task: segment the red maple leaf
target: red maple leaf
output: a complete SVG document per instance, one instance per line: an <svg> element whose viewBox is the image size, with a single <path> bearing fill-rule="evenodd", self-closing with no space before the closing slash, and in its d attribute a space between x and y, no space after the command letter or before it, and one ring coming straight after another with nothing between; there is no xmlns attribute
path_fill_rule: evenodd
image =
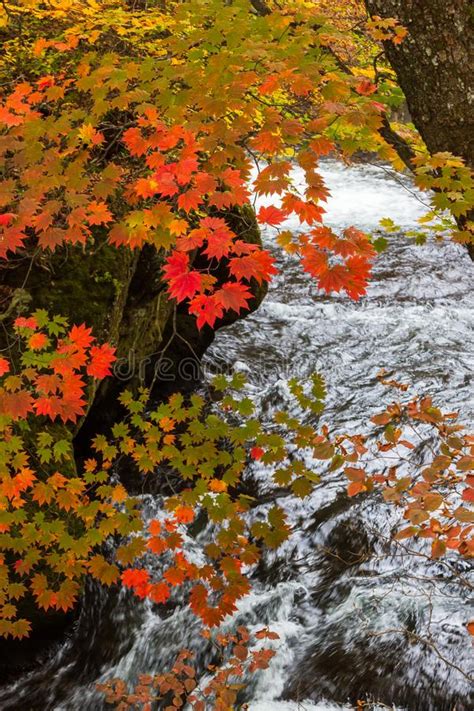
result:
<svg viewBox="0 0 474 711"><path fill-rule="evenodd" d="M158 185L158 191L161 195L170 197L175 195L180 191L171 172L168 170L168 166L163 166L163 168L158 171L154 174L153 179L157 181Z"/></svg>
<svg viewBox="0 0 474 711"><path fill-rule="evenodd" d="M302 258L302 265L304 270L311 275L317 278L327 270L328 264L326 253L309 244L301 248Z"/></svg>
<svg viewBox="0 0 474 711"><path fill-rule="evenodd" d="M188 157L176 163L174 170L174 174L177 182L181 185L184 185L190 182L192 176L198 169L198 163L197 159L192 157Z"/></svg>
<svg viewBox="0 0 474 711"><path fill-rule="evenodd" d="M57 406L57 414L63 422L71 421L72 422L76 422L79 416L82 416L85 412L86 401L84 399L75 397L65 397L62 399L58 399Z"/></svg>
<svg viewBox="0 0 474 711"><path fill-rule="evenodd" d="M346 267L340 264L336 264L336 265L329 267L319 275L318 282L319 287L328 293L332 291L338 292L343 289L347 278L347 272Z"/></svg>
<svg viewBox="0 0 474 711"><path fill-rule="evenodd" d="M44 396L37 399L34 403L34 407L37 415L44 415L49 416L52 420L56 416L57 412L56 408L54 407L55 403L59 401L59 398L55 397Z"/></svg>
<svg viewBox="0 0 474 711"><path fill-rule="evenodd" d="M0 226L4 227L8 227L9 226L11 222L16 216L14 213L2 213L4 214L0 214Z"/></svg>
<svg viewBox="0 0 474 711"><path fill-rule="evenodd" d="M111 365L115 360L115 348L110 346L109 344L103 344L100 346L93 346L90 350L90 357L91 359L87 367L87 373L93 377L100 379L104 378L106 376L111 374Z"/></svg>
<svg viewBox="0 0 474 711"><path fill-rule="evenodd" d="M324 226L320 226L312 229L310 233L312 239L307 243L310 245L316 245L322 248L330 250L334 250L334 248L338 238L331 228Z"/></svg>
<svg viewBox="0 0 474 711"><path fill-rule="evenodd" d="M208 201L210 206L211 205L216 207L220 210L225 209L230 207L234 204L237 204L237 200L235 198L236 192L216 190L216 191L209 195Z"/></svg>
<svg viewBox="0 0 474 711"><path fill-rule="evenodd" d="M91 335L92 331L92 328L87 328L84 323L78 326L76 324L72 327L68 335L70 340L79 348L85 349L90 347L95 338Z"/></svg>
<svg viewBox="0 0 474 711"><path fill-rule="evenodd" d="M207 236L207 246L204 252L209 258L215 258L219 260L228 255L233 245L234 233L229 229L225 223L209 232Z"/></svg>
<svg viewBox="0 0 474 711"><path fill-rule="evenodd" d="M178 143L180 139L184 137L184 130L182 126L176 125L169 129L163 126L159 140L156 141L156 147L166 151L170 149L175 147Z"/></svg>
<svg viewBox="0 0 474 711"><path fill-rule="evenodd" d="M197 326L199 330L206 324L213 327L217 319L222 317L224 312L224 308L221 303L217 300L215 295L198 294L190 303L189 308L189 312L197 317Z"/></svg>
<svg viewBox="0 0 474 711"><path fill-rule="evenodd" d="M206 229L202 228L197 228L192 230L187 234L181 237L177 240L176 245L177 249L181 252L191 251L197 247L201 246L207 238L209 233Z"/></svg>
<svg viewBox="0 0 474 711"><path fill-rule="evenodd" d="M322 216L325 211L324 209L316 205L311 201L305 201L291 193L286 193L282 199L282 204L287 212L293 212L298 215L300 222L305 222L311 226L314 222L322 222Z"/></svg>
<svg viewBox="0 0 474 711"><path fill-rule="evenodd" d="M258 245L249 243L242 240L235 240L233 247L233 251L235 255L240 256L259 250Z"/></svg>
<svg viewBox="0 0 474 711"><path fill-rule="evenodd" d="M250 453L251 457L256 460L260 460L265 453L265 451L260 447L256 446L252 448L251 447Z"/></svg>
<svg viewBox="0 0 474 711"><path fill-rule="evenodd" d="M236 169L228 167L220 174L220 178L228 187L237 188L244 184L244 180L240 171Z"/></svg>
<svg viewBox="0 0 474 711"><path fill-rule="evenodd" d="M140 597L146 597L149 592L150 592L151 586L149 582L149 574L147 570L130 568L124 571L121 576L122 582L125 587L129 587L133 589L136 595Z"/></svg>
<svg viewBox="0 0 474 711"><path fill-rule="evenodd" d="M187 253L175 251L167 260L166 264L162 270L169 285L168 289L172 297L177 299L178 302L182 301L187 298L192 298L201 287L202 283L201 274L197 271L189 271L189 257Z"/></svg>
<svg viewBox="0 0 474 711"><path fill-rule="evenodd" d="M261 207L257 215L257 218L260 223L268 224L274 226L280 224L288 215L281 209L271 205L267 207Z"/></svg>
<svg viewBox="0 0 474 711"><path fill-rule="evenodd" d="M165 164L165 157L162 153L158 152L153 152L146 157L146 162L147 166L151 169L157 169Z"/></svg>
<svg viewBox="0 0 474 711"><path fill-rule="evenodd" d="M377 253L368 236L363 232L352 226L345 229L343 233L345 240L354 245L354 250L356 254L367 257L365 258L370 259L375 257Z"/></svg>
<svg viewBox="0 0 474 711"><path fill-rule="evenodd" d="M169 281L169 294L179 302L180 302L188 298L192 298L201 287L201 274L197 271L193 271L185 272L175 277Z"/></svg>
<svg viewBox="0 0 474 711"><path fill-rule="evenodd" d="M247 286L240 282L228 282L223 284L221 289L218 290L215 295L216 300L227 310L232 310L239 314L241 309L248 310L248 301L252 298L252 294Z"/></svg>
<svg viewBox="0 0 474 711"><path fill-rule="evenodd" d="M149 145L147 140L143 138L142 134L139 128L133 127L124 132L122 139L131 154L138 157L144 155L148 149Z"/></svg>
<svg viewBox="0 0 474 711"><path fill-rule="evenodd" d="M169 281L174 278L181 275L184 272L188 270L189 264L189 256L185 252L175 251L167 258L163 271L165 278Z"/></svg>
<svg viewBox="0 0 474 711"><path fill-rule="evenodd" d="M253 277L260 283L263 281L269 281L270 275L278 273L274 266L274 258L265 250L257 250L245 256L232 258L229 262L229 272L239 280L243 278L249 281Z"/></svg>
<svg viewBox="0 0 474 711"><path fill-rule="evenodd" d="M197 189L203 196L206 194L213 193L217 186L217 182L215 178L209 174L205 172L201 172L196 174L194 178L194 183Z"/></svg>
<svg viewBox="0 0 474 711"><path fill-rule="evenodd" d="M4 358L0 358L0 376L2 376L10 370L10 364L8 360Z"/></svg>
<svg viewBox="0 0 474 711"><path fill-rule="evenodd" d="M366 288L369 280L372 267L370 261L360 256L353 256L348 259L346 264L348 275L344 288L348 295L355 300L357 300L366 293Z"/></svg>
<svg viewBox="0 0 474 711"><path fill-rule="evenodd" d="M178 198L178 207L186 212L197 209L202 203L202 197L199 191L195 190L189 190L181 194Z"/></svg>
<svg viewBox="0 0 474 711"><path fill-rule="evenodd" d="M77 370L87 364L87 357L84 350L80 349L78 350L73 344L61 343L53 354L51 361L51 366L55 373L66 376L75 370Z"/></svg>

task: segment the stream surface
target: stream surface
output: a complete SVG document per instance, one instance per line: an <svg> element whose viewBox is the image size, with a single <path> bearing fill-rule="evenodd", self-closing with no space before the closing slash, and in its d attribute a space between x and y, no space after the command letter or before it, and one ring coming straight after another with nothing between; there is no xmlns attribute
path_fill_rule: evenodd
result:
<svg viewBox="0 0 474 711"><path fill-rule="evenodd" d="M474 708L473 688L474 656L464 622L473 617L472 566L454 556L446 562L431 561L389 541L399 514L377 496L346 498L340 475L332 475L303 501L286 498L277 502L288 510L294 534L277 552L268 553L253 579L252 593L240 603L235 618L252 631L267 625L281 636L269 669L250 681L244 700L251 711L340 711L353 708L357 698L374 699L373 709L393 708L402 711L468 711ZM368 296L356 304L344 296L319 294L296 260L277 254L281 274L274 279L266 299L256 313L219 332L203 363L210 372L231 366L246 373L248 393L257 404L257 415L266 422L274 410L293 407L287 385L289 377L305 377L315 370L324 375L329 393L323 419L334 430L366 431L368 419L391 400L391 393L378 383L376 373L384 366L447 409L460 411L461 420L473 422L474 308L473 267L463 247L436 242L420 247L397 235L377 261ZM37 669L0 691L0 710L93 711L104 708L94 684L119 675L132 683L139 673L156 673L168 667L183 646L195 650L199 664L209 663L209 652L189 608L179 604L166 612L123 591L114 594L90 583L78 620L69 638ZM351 225L373 232L382 216L391 218L404 230L411 229L424 211L423 198L409 183L390 178L383 168L368 165L348 167L328 160L322 170L331 193L325 222L338 229ZM251 473L262 494L270 492L270 485L256 464ZM160 503L149 496L144 498L144 517L155 518ZM209 534L204 531L188 544L198 552ZM274 250L271 232L264 236L269 249ZM427 454L420 446L419 461Z"/></svg>

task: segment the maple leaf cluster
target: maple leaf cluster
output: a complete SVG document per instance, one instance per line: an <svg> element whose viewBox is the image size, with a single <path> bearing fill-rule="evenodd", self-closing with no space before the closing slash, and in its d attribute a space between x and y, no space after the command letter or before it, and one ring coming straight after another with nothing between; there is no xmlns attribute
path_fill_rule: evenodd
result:
<svg viewBox="0 0 474 711"><path fill-rule="evenodd" d="M186 301L200 329L206 324L212 327L228 310L238 313L249 308L252 281L267 282L276 271L270 254L236 235L225 220L225 213L249 203L249 152L257 156L263 166L253 188L261 195L281 194L281 207L274 205L259 209L259 223L275 227L294 213L303 224L311 225L322 219L323 210L317 203L328 195L317 171L317 159L339 149L335 141L323 134L331 121L331 88L348 102L339 112L357 112L358 122L378 128L381 108L354 84L342 93L342 78L334 76L322 87L317 62L309 65L301 49L301 40L290 34L284 40L293 52L297 47L300 64L274 72L274 45L265 25L257 27L269 56L259 57L258 70L247 70L248 57L242 57L234 40L233 74L220 86L212 59L193 63L185 43L165 50L177 55L174 74L184 73L183 83L189 83L188 69L202 74L201 81L190 84L188 101L178 107L172 119L162 104L163 86L150 86L148 72L168 81L160 61L141 65L127 56L108 52L106 64L97 58L71 65L70 53L77 48L81 13L75 11L68 17L57 10L55 19L65 25L64 39L40 37L33 49L36 58L55 52L59 64L65 61L65 71L38 77L37 81L22 82L5 94L0 106L0 123L5 128L0 150L5 159L5 172L0 184L0 258L35 245L52 250L65 243L93 245L98 235L106 233L112 245L138 248L148 242L167 254L164 272L172 299ZM315 277L319 287L328 290L334 287L354 293L353 276L357 278L360 292L363 288L362 269L351 264L334 278ZM127 111L127 127L116 126L113 141L127 149L116 162L108 159L100 170L102 151L108 152L109 111ZM304 147L295 156L305 171L307 186L304 198L293 191L288 147L297 143ZM193 267L196 253L204 255L212 267L224 261L229 278L219 285L210 271ZM303 100L318 104L318 119L310 112L292 111ZM228 103L219 101L223 95L233 97L231 111L243 117L227 123ZM187 9L172 16L177 27L188 27ZM38 157L31 158L28 149L31 134L38 138ZM95 20L105 33L107 8ZM327 92L328 107L320 107L319 90ZM247 33L245 22L253 27L255 21L249 14L239 32ZM79 95L78 121L71 117ZM277 109L277 96L283 97L285 108ZM61 118L57 124L46 119L50 114ZM201 30L200 46L206 44L206 33ZM233 23L224 23L222 30L226 35ZM32 6L30 12L36 18L41 10ZM84 9L84 21L94 10ZM20 163L25 167L19 176L16 166ZM131 30L124 16L125 34ZM165 41L172 46L174 33Z"/></svg>
<svg viewBox="0 0 474 711"><path fill-rule="evenodd" d="M332 459L334 469L341 469L348 480L347 493L351 497L381 489L384 500L403 509L403 517L411 523L396 533L395 539L419 538L431 540L431 556L437 559L452 549L469 559L474 553L474 513L472 509L474 498L474 439L457 421L457 413L444 413L434 405L430 396L393 402L383 412L372 417L372 424L383 429L383 434L370 444L368 436L354 435L342 435L331 441L326 427L315 439L314 456L321 459ZM440 445L440 454L434 453L432 460L420 471L415 455L408 471L404 464L407 460L406 452L416 454L417 424L429 426ZM378 378L385 386L404 392L408 390L408 385L385 378L385 371L380 371ZM367 462L373 458L379 461L381 472L374 474L368 474ZM384 460L385 455L389 457L395 452L399 455L399 464L387 464Z"/></svg>
<svg viewBox="0 0 474 711"><path fill-rule="evenodd" d="M197 711L209 709L216 711L226 711L235 705L241 685L235 682L262 669L267 669L276 652L274 648L262 647L261 640L272 641L279 639L279 635L265 628L255 632L253 641L248 630L240 625L232 634L219 633L212 639L207 629L201 634L212 646L215 657L218 653L219 661L207 665L208 678L204 688L199 688L197 679L199 671L192 652L186 649L181 650L169 672L157 675L141 675L138 683L131 693L122 679L113 679L106 683L98 685L98 689L104 694L108 703L117 705L123 709L135 709L137 703L143 704L144 709L160 702L165 704L168 698L172 700L172 705L165 707L165 711L187 707Z"/></svg>
<svg viewBox="0 0 474 711"><path fill-rule="evenodd" d="M367 236L362 232L352 227L344 230L341 237L337 236L330 228L324 227L312 229L309 235L304 235L300 238L299 249L302 256L302 263L303 269L313 276L318 278L320 287L327 292L339 292L343 289L352 299L357 300L365 294L371 271L371 263L376 255L376 251Z"/></svg>
<svg viewBox="0 0 474 711"><path fill-rule="evenodd" d="M3 414L3 474L0 492L0 565L4 582L0 592L0 634L22 636L30 630L28 620L16 617L16 601L30 589L40 609L66 609L75 603L85 573L92 575L107 586L119 580L139 598L148 598L157 604L167 604L177 586L185 589L191 609L207 627L216 627L236 611L237 603L250 589L249 574L259 561L262 546L277 548L291 534L284 509L275 505L253 521L246 516L252 501L238 489L242 474L252 461L265 468L275 485L300 498L307 497L322 480L325 471L341 471L348 480L348 496L362 495L380 487L386 500L402 507L410 525L396 536L400 539L410 536L432 539L432 556L437 557L449 550L472 556L474 523L470 506L473 497L474 441L456 423L453 413L444 414L427 398L393 404L373 422L385 432L370 448L382 457L380 474L369 474L365 459L370 453L366 436L344 434L331 438L326 424L319 430L283 411L274 413L274 426L269 431L253 418L253 402L240 394L245 381L239 373L230 378L217 375L212 384L221 406L210 413L202 396L175 394L154 409L149 407L147 390L137 397L125 391L120 400L129 413L129 419L114 426L110 436L98 435L92 444L97 456L87 460L81 475L71 468L72 445L47 431L38 434L33 456L43 465L39 469L14 428L22 419ZM53 332L64 329L57 348L72 368L88 368L91 376L109 367L111 354L94 345L90 331L83 327L69 328L57 318L41 330L43 314L18 320L16 327L30 347L25 353L27 370L34 369ZM145 532L138 510L122 485L111 482L109 474L118 457L129 456L141 473L149 474L159 467L174 471L188 486L172 496L165 497L163 515L149 522ZM441 443L442 454L424 467L420 481L418 460L414 457L412 476L407 476L405 456L402 477L392 462L384 468L383 455L400 447L409 452L416 449L401 427L404 421L429 425ZM326 393L322 379L316 373L306 385L292 378L287 385L303 413L320 414ZM198 564L187 552L189 529L201 510L214 527L214 538L203 549L203 560ZM107 560L96 547L112 534L123 536L114 561ZM145 565L148 555L160 556L162 564L158 578ZM77 536L72 538L66 521L72 516L77 520ZM50 521L44 517L44 510L54 505L59 514ZM405 390L406 386L382 379L385 384ZM85 365L93 348L98 348L94 359ZM11 378L7 361L2 379ZM39 415L25 412L23 422ZM7 563L3 551L8 553L13 562Z"/></svg>
<svg viewBox="0 0 474 711"><path fill-rule="evenodd" d="M118 569L97 552L96 548L114 532L128 530L138 514L131 503L128 514L119 513L116 505L128 497L122 485L108 485L106 471L97 472L90 468L80 477L74 467L71 434L61 423L73 423L85 412L87 387L91 379L101 379L107 375L115 358L114 349L107 344L98 345L90 330L83 325L70 328L66 320L58 316L51 318L42 310L30 316L17 318L13 324L21 355L11 361L3 356L0 360L0 429L2 440L0 453L0 635L20 638L28 634L32 625L19 612L18 603L29 592L40 609L66 610L74 605L81 590L83 577L88 573L109 584L118 578Z"/></svg>
<svg viewBox="0 0 474 711"><path fill-rule="evenodd" d="M14 321L14 329L26 346L26 350L22 353L21 362L24 367L19 375L8 374L12 369L10 362L5 358L0 359L0 371L4 377L0 387L0 417L15 421L26 419L30 415L45 416L52 421L58 418L63 422L76 422L78 418L85 413L86 399L85 393L87 376L101 380L111 373L111 366L115 358L115 349L107 344L95 345L92 330L84 325L74 326L67 332L62 319L49 320L46 312L38 312L29 318L19 317ZM61 338L50 337L61 334Z"/></svg>
<svg viewBox="0 0 474 711"><path fill-rule="evenodd" d="M206 626L215 627L235 611L237 600L249 591L249 573L260 558L260 546L277 547L291 535L284 509L275 506L249 526L246 515L250 502L238 494L240 477L252 460L265 469L276 485L301 498L307 497L322 480L324 469L341 472L348 480L347 494L354 497L380 488L386 500L404 508L404 516L418 524L402 531L398 537L415 536L433 539L432 553L435 558L448 548L470 557L474 540L472 511L465 506L472 500L473 441L453 420L453 413L444 415L427 399L416 399L389 407L386 413L374 417L374 424L384 426L384 433L369 446L367 436L346 434L330 437L326 424L318 430L283 412L275 413L275 423L285 434L269 433L251 417L253 409L251 401L238 395L243 385L242 376L236 375L230 380L222 375L214 379L213 386L222 397L220 414L206 415L203 398L194 393L188 403L180 393L173 396L145 419L146 394L137 401L129 394L123 395L122 402L130 411L141 432L140 438L132 437L130 427L116 428L118 439L114 445L104 439L97 442L98 453L107 458L119 451L129 454L143 473L153 472L158 465L172 467L184 480L194 480L194 485L165 500L165 510L172 513L149 522L147 535L142 539L138 558L136 537L118 551L120 561L133 564L122 572L122 583L141 598L147 597L157 603L166 603L172 596L173 588L182 586L187 593L190 607ZM388 466L382 457L400 447L409 452L416 449L397 421L411 423L422 422L431 426L442 444L444 455L436 458L422 471L423 485L419 481L419 463L414 455L412 475L407 476L405 456L401 478L391 460ZM187 553L189 528L202 508L215 526L214 541L206 545L203 551L207 559L199 565ZM307 387L295 379L289 382L290 391L304 412L321 413L325 393L324 382L315 374ZM138 559L148 552L161 557L162 569L158 579ZM380 474L369 474L368 463L373 456L381 456ZM242 418L242 424L236 426L227 421L232 412ZM231 455L225 448L225 441L235 442L236 449ZM399 386L395 381L382 380L389 387ZM248 458L242 457L241 444L246 448ZM444 493L438 493L441 485L448 488ZM312 451L313 463L307 455Z"/></svg>
<svg viewBox="0 0 474 711"><path fill-rule="evenodd" d="M229 167L220 171L218 178L200 167L199 155L204 149L203 143L194 132L178 127L169 128L160 120L156 111L149 109L139 121L139 127L127 129L122 139L133 157L145 157L146 166L154 171L148 177L140 178L130 189L129 202L134 203L137 198L152 199L159 195L158 201L139 213L134 211L133 226L122 223L112 230L110 238L113 243L140 246L145 239L154 241L159 247L161 235L149 237L149 231L154 227L165 228L175 239L175 247L167 258L163 270L170 296L180 302L189 300L189 313L195 315L198 329L207 324L212 327L229 309L238 314L247 308L252 295L248 285L253 278L259 283L269 280L276 271L273 265L273 259L267 251L238 238L223 218L207 216L198 218L189 213L210 212L248 204L249 194L241 172ZM225 259L230 280L217 284L217 278L205 270L193 268L193 257L198 252L205 256L208 262L215 265Z"/></svg>

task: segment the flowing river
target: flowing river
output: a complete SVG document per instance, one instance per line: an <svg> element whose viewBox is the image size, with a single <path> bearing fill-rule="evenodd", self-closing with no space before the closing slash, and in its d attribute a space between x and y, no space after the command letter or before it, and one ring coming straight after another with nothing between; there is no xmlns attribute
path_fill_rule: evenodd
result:
<svg viewBox="0 0 474 711"><path fill-rule="evenodd" d="M251 711L335 711L354 708L358 699L373 699L370 709L409 711L467 711L474 707L473 689L474 654L465 623L473 615L473 567L454 556L439 563L389 541L399 514L376 495L347 499L340 475L331 475L305 500L278 500L288 510L294 534L277 552L268 553L254 576L252 593L240 603L235 618L252 631L267 625L280 635L270 668L250 681L242 700ZM367 420L392 398L375 376L382 366L394 371L399 378L412 383L417 392L430 393L440 406L459 411L461 419L469 423L474 415L472 368L474 361L474 294L471 286L473 266L463 248L454 244L430 243L420 248L401 235L389 239L389 248L378 258L368 296L356 304L344 296L320 295L294 259L277 254L281 274L275 278L266 299L256 313L219 332L203 363L209 371L232 367L247 373L247 390L256 403L258 416L266 422L274 409L291 408L287 379L317 371L324 376L328 390L327 406L322 418L333 430L365 431ZM82 611L69 637L41 666L0 691L0 710L93 711L105 708L94 684L119 676L132 683L139 673L155 673L169 667L181 647L193 648L203 669L210 654L189 609L178 604L166 612L123 591L110 593L91 583L84 596ZM409 183L391 178L382 166L347 166L328 160L322 170L331 193L325 222L339 229L351 225L373 232L382 216L391 218L404 230L412 229L425 209L422 198ZM256 465L250 473L268 501L270 488ZM153 518L160 504L148 495L143 516ZM189 543L198 553L208 534L205 530ZM273 251L271 233L264 236Z"/></svg>

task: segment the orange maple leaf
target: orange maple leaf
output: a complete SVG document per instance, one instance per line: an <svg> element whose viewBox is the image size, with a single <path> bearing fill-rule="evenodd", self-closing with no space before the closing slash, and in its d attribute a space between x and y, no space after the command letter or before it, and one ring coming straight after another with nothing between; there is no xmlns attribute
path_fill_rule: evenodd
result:
<svg viewBox="0 0 474 711"><path fill-rule="evenodd" d="M160 582L151 585L149 590L148 595L154 602L159 603L165 603L170 596L170 589L165 582Z"/></svg>
<svg viewBox="0 0 474 711"><path fill-rule="evenodd" d="M174 516L177 522L185 524L190 523L194 520L195 516L195 512L193 508L185 505L179 505L174 511Z"/></svg>
<svg viewBox="0 0 474 711"><path fill-rule="evenodd" d="M107 206L104 202L91 201L88 206L88 214L87 221L89 225L99 225L107 223L112 221L113 217Z"/></svg>

